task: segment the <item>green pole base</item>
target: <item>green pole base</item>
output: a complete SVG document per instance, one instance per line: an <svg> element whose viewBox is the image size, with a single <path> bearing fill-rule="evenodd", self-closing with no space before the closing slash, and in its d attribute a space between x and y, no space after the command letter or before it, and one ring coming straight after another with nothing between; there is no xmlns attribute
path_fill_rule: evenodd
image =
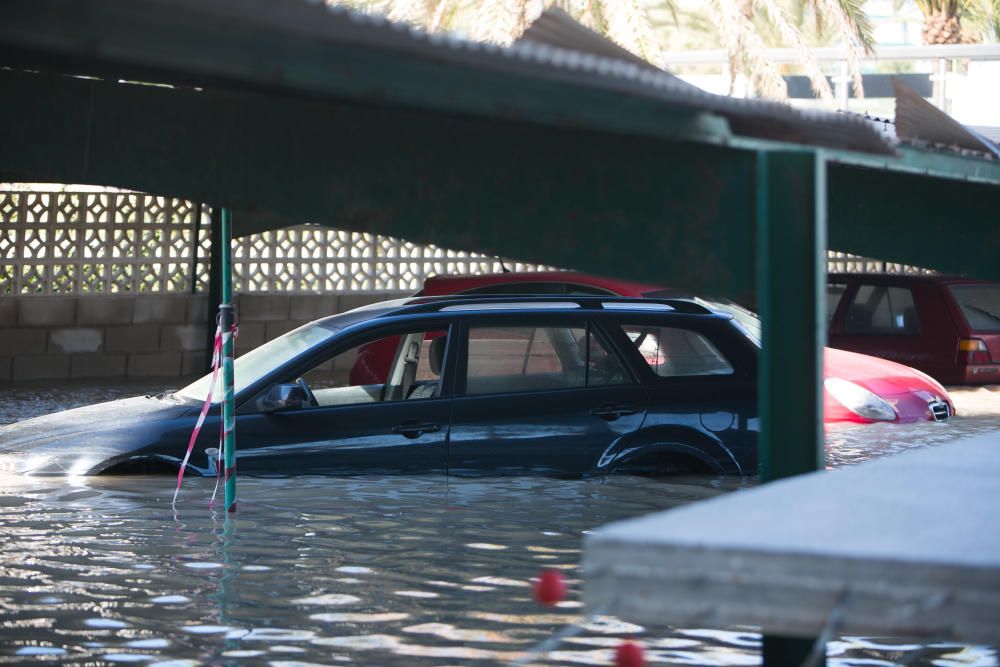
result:
<svg viewBox="0 0 1000 667"><path fill-rule="evenodd" d="M811 654L816 640L781 636L764 635L762 645L763 667L800 667L805 664ZM822 667L826 664L825 653L810 663L810 667Z"/></svg>

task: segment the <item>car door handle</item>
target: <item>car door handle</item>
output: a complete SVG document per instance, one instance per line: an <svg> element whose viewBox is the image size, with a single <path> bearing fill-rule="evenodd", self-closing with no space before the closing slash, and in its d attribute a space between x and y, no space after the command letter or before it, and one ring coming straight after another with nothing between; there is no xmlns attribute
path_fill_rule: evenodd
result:
<svg viewBox="0 0 1000 667"><path fill-rule="evenodd" d="M618 419L623 416L632 415L637 413L638 409L633 406L627 405L606 404L598 408L591 410L590 414L600 417L607 421L613 421Z"/></svg>
<svg viewBox="0 0 1000 667"><path fill-rule="evenodd" d="M435 423L423 423L410 422L392 427L391 432L401 434L408 438L415 439L426 433L436 432L440 430L440 425Z"/></svg>

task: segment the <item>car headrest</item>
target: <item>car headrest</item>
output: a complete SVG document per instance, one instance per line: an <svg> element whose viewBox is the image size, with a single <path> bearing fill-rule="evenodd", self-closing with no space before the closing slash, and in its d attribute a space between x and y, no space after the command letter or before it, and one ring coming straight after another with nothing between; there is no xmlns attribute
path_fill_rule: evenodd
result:
<svg viewBox="0 0 1000 667"><path fill-rule="evenodd" d="M429 346L428 355L428 360L431 371L435 374L440 375L444 354L445 353L447 336L441 336L434 339Z"/></svg>

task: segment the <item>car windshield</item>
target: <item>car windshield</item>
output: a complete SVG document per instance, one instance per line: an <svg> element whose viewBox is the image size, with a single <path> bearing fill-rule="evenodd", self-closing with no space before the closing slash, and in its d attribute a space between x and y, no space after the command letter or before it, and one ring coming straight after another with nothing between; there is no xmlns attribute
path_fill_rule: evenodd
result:
<svg viewBox="0 0 1000 667"><path fill-rule="evenodd" d="M679 294L672 290L658 290L643 293L644 298L680 299L693 302L713 311L730 315L756 346L761 347L761 325L760 320L756 314L730 301L723 301Z"/></svg>
<svg viewBox="0 0 1000 667"><path fill-rule="evenodd" d="M234 363L234 389L236 394L255 383L272 371L288 362L297 356L325 342L340 329L327 323L312 323L301 327L272 340L236 359ZM205 401L211 380L211 372L200 379L175 393L179 396L200 401ZM213 394L212 403L219 403L221 395L221 373Z"/></svg>
<svg viewBox="0 0 1000 667"><path fill-rule="evenodd" d="M975 331L1000 331L1000 284L996 285L954 285L949 288L959 305L971 329Z"/></svg>

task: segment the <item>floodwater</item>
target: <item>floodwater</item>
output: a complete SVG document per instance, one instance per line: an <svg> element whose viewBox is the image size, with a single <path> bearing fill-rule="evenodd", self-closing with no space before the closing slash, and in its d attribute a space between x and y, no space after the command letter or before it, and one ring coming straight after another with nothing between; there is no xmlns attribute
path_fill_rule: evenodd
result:
<svg viewBox="0 0 1000 667"><path fill-rule="evenodd" d="M602 524L753 486L752 479L692 477L657 480L623 476L571 481L534 478L457 479L440 476L327 478L306 476L286 479L239 479L239 515L229 522L208 507L214 480L188 478L175 511L171 508L172 478L0 479L0 664L166 665L492 665L497 664L612 665L614 647L625 637L643 642L648 664L758 665L760 636L751 629L639 627L611 617L582 617L577 576L583 534ZM948 423L834 428L828 431L828 464L837 467L994 428L1000 421L1000 390L956 391L961 416ZM833 665L998 665L994 648L843 636L828 644L828 660ZM160 386L68 385L0 389L0 424L64 407L164 389ZM556 607L542 607L531 599L530 582L542 567L561 569L571 582L568 598Z"/></svg>

